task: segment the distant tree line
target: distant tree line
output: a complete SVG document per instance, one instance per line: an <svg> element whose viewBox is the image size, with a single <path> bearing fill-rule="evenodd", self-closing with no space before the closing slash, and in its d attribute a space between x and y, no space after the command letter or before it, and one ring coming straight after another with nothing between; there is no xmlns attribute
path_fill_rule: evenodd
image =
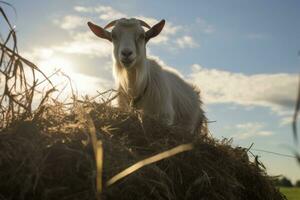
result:
<svg viewBox="0 0 300 200"><path fill-rule="evenodd" d="M293 184L290 179L289 179L286 177L281 177L283 178L279 178L275 180L275 185L279 187L300 187L300 180L297 180L295 184L293 186Z"/></svg>

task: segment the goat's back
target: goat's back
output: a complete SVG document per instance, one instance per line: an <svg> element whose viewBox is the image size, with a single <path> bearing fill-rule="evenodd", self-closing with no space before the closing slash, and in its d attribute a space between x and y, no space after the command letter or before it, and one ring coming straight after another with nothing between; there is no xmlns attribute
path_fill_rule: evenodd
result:
<svg viewBox="0 0 300 200"><path fill-rule="evenodd" d="M194 132L198 127L202 125L202 123L205 119L204 113L201 108L200 91L195 87L188 83L173 69L165 67L160 67L156 61L150 60L152 67L157 68L161 68L155 70L156 72L161 70L161 77L166 81L160 81L165 84L170 92L171 99L170 102L175 112L174 120L174 124L182 126Z"/></svg>

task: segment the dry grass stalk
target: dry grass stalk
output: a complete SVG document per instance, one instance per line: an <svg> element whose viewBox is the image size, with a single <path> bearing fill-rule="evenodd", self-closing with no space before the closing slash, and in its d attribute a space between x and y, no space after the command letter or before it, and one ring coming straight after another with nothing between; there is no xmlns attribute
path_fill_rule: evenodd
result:
<svg viewBox="0 0 300 200"><path fill-rule="evenodd" d="M16 33L4 11L0 5L0 12L2 19L6 22L9 32L6 38L1 41L0 44L1 53L0 60L0 88L2 92L0 95L0 128L5 128L16 121L25 119L33 115L32 109L33 99L35 95L36 90L36 86L39 84L35 77L36 72L41 73L50 84L52 83L48 78L36 65L19 55L17 45L17 40ZM40 100L38 108L40 107L45 103L45 99L48 99L48 94L42 99ZM53 89L52 87L48 92L50 93ZM9 6L11 4L5 3ZM8 47L9 44L12 47ZM28 73L30 70L31 74ZM2 39L1 32L0 34ZM1 2L2 4L5 2Z"/></svg>
<svg viewBox="0 0 300 200"><path fill-rule="evenodd" d="M119 173L107 181L106 185L109 186L120 180L143 167L147 166L148 165L159 161L183 152L192 150L193 149L193 145L191 144L183 144L166 151L162 152L158 154L147 158L138 162Z"/></svg>

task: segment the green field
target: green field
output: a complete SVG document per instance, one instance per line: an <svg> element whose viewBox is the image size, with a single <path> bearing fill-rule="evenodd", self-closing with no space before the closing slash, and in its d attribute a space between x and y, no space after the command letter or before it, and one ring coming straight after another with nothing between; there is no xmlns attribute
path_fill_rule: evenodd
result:
<svg viewBox="0 0 300 200"><path fill-rule="evenodd" d="M281 192L286 196L288 200L300 200L300 190L299 186L297 189L296 187L292 188L285 187L281 187L280 189L280 193Z"/></svg>

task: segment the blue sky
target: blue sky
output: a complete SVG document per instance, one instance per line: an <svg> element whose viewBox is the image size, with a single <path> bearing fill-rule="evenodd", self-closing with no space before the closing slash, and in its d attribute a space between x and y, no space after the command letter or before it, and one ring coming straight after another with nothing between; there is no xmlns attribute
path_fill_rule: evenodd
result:
<svg viewBox="0 0 300 200"><path fill-rule="evenodd" d="M69 0L35 1L31 0L23 1L13 0L9 2L17 9L17 17L10 8L6 8L18 33L19 47L23 54L37 63L48 72L58 67L71 74L80 94L89 93L114 87L111 71L111 48L109 43L96 38L89 32L86 22L90 20L103 26L109 21L116 18L125 16L132 17L140 17L152 25L160 19L166 19L167 24L161 35L149 43L148 54L154 56L166 65L176 69L189 81L196 85L201 89L206 112L210 120L216 120L210 126L212 134L217 138L232 137L235 145L249 146L254 143L254 149L263 149L291 155L291 148L295 148L293 145L290 122L296 94L297 80L297 74L300 68L300 57L296 55L300 49L300 2L295 0L284 1L280 0L266 1L257 0L203 1L147 1L137 0L117 1L101 0L97 1L87 0L83 1ZM261 157L271 175L283 174L294 180L300 179L300 168L294 160L260 152L252 151Z"/></svg>

